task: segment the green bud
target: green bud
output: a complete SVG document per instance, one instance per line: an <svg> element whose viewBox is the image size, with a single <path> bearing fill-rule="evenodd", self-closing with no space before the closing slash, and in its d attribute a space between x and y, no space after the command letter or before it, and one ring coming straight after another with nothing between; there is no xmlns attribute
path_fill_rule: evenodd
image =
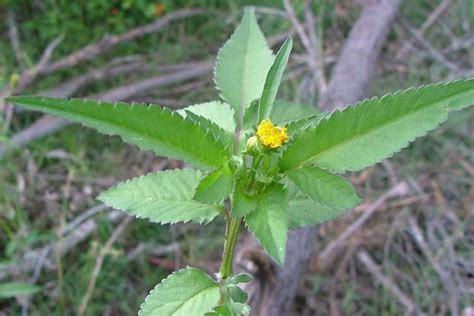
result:
<svg viewBox="0 0 474 316"><path fill-rule="evenodd" d="M247 141L247 152L252 155L259 153L261 149L260 143L259 142L257 136L251 136Z"/></svg>

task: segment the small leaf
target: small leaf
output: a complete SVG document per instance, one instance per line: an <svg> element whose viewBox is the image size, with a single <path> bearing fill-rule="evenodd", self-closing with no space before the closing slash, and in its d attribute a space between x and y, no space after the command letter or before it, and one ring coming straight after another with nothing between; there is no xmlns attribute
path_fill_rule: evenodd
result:
<svg viewBox="0 0 474 316"><path fill-rule="evenodd" d="M474 104L474 79L467 79L433 85L424 86L417 89L410 89L387 95L381 98L374 98L360 102L341 111L336 111L324 119L316 126L305 131L288 144L287 149L283 154L280 165L283 169L292 169L300 166L313 165L337 172L352 171L360 170L393 155L416 138L424 135L447 119L449 112L459 110L468 106Z"/></svg>
<svg viewBox="0 0 474 316"><path fill-rule="evenodd" d="M273 184L266 189L259 201L256 209L251 213L245 217L245 221L246 225L249 229L259 241L262 246L275 261L282 266L284 262L288 225L287 197L286 199L285 191L281 185Z"/></svg>
<svg viewBox="0 0 474 316"><path fill-rule="evenodd" d="M315 201L329 206L336 209L347 209L356 206L360 201L355 190L349 182L340 176L332 174L329 172L316 167L301 167L301 168L289 170L287 174L289 178L302 192Z"/></svg>
<svg viewBox="0 0 474 316"><path fill-rule="evenodd" d="M235 188L233 193L232 204L232 216L237 218L246 216L251 213L256 209L258 202L257 197L248 195L246 193L242 192L240 188Z"/></svg>
<svg viewBox="0 0 474 316"><path fill-rule="evenodd" d="M225 166L212 172L202 179L197 188L194 196L194 200L206 203L218 203L227 198L232 191L232 187L233 181L232 173L228 166Z"/></svg>
<svg viewBox="0 0 474 316"><path fill-rule="evenodd" d="M248 298L248 294L238 286L236 285L228 285L227 288L227 290L232 301L238 303L242 303L242 304L246 302Z"/></svg>
<svg viewBox="0 0 474 316"><path fill-rule="evenodd" d="M247 283L252 281L253 279L254 278L250 275L246 273L243 273L235 275L228 279L226 281L227 284L231 284L236 285L242 283Z"/></svg>
<svg viewBox="0 0 474 316"><path fill-rule="evenodd" d="M270 118L275 124L282 125L310 117L315 115L319 115L324 114L319 111L315 106L304 104L296 103L292 103L282 100L275 100L272 110Z"/></svg>
<svg viewBox="0 0 474 316"><path fill-rule="evenodd" d="M212 311L205 314L205 316L236 316L233 312L229 304L225 303L214 307Z"/></svg>
<svg viewBox="0 0 474 316"><path fill-rule="evenodd" d="M187 118L196 123L201 127L212 134L214 138L222 143L227 148L232 152L234 143L234 138L233 134L227 132L218 125L204 117L200 116L186 110Z"/></svg>
<svg viewBox="0 0 474 316"><path fill-rule="evenodd" d="M168 315L179 316L202 315L211 311L213 307L217 305L220 297L220 292L218 283L201 270L189 267L173 273L164 280L152 290L146 298L138 314L140 316L163 316Z"/></svg>
<svg viewBox="0 0 474 316"><path fill-rule="evenodd" d="M294 121L289 122L286 126L288 131L288 135L290 139L294 137L296 136L294 135L300 134L304 132L308 129L317 126L317 124L327 115L323 113L320 114L318 114Z"/></svg>
<svg viewBox="0 0 474 316"><path fill-rule="evenodd" d="M272 109L285 67L286 67L292 47L292 39L288 38L283 44L280 49L275 58L274 62L269 71L266 78L261 98L260 98L257 124L263 120L270 118L270 116Z"/></svg>
<svg viewBox="0 0 474 316"><path fill-rule="evenodd" d="M244 111L248 107L252 101L257 99L261 96L266 76L273 62L274 58L272 52L267 45L264 36L260 30L253 9L246 9L242 21L230 38L219 51L215 67L215 82L218 89L220 90L222 98L228 102L235 111L235 116L240 127Z"/></svg>
<svg viewBox="0 0 474 316"><path fill-rule="evenodd" d="M217 101L212 101L210 102L202 103L189 106L177 111L179 113L183 116L186 116L186 112L188 111L200 116L204 117L221 127L224 130L229 133L233 134L236 128L236 124L234 118L234 111L228 103Z"/></svg>
<svg viewBox="0 0 474 316"><path fill-rule="evenodd" d="M8 283L4 283L0 284L0 298L7 298L32 295L40 291L41 291L41 287L27 283L17 282L6 282Z"/></svg>
<svg viewBox="0 0 474 316"><path fill-rule="evenodd" d="M250 312L250 308L251 307L246 304L229 301L223 304L218 306L214 308L212 312L204 314L206 315L204 316L235 316L248 315Z"/></svg>
<svg viewBox="0 0 474 316"><path fill-rule="evenodd" d="M290 103L282 100L275 100L272 109L270 116L271 121L275 124L280 125L292 124L300 120L305 120L317 115L321 115L320 118L322 118L324 114L319 112L316 107L303 104ZM258 102L255 102L246 110L243 122L243 130L248 130L256 127L257 118L258 114Z"/></svg>
<svg viewBox="0 0 474 316"><path fill-rule="evenodd" d="M320 224L336 218L344 214L349 210L338 210L314 201L308 198L292 183L288 181L285 186L287 190L288 205L289 229L300 229L306 226Z"/></svg>
<svg viewBox="0 0 474 316"><path fill-rule="evenodd" d="M153 222L158 222L163 224L181 222L194 221L200 223L209 223L216 216L222 212L221 208L216 205L206 204L192 199L202 177L202 172L194 170L175 170L149 174L128 180L100 194L98 199L107 205L127 212L140 218L147 218Z"/></svg>
<svg viewBox="0 0 474 316"><path fill-rule="evenodd" d="M129 104L121 102L113 103L99 101L74 99L70 100L41 97L20 96L8 98L8 102L34 110L38 110L47 113L61 116L97 130L108 135L120 135L126 142L137 145L141 150L153 150L156 154L189 162L198 167L207 168L219 167L230 159L231 148L226 148L224 144L215 139L203 128L191 121L165 108L140 104Z"/></svg>

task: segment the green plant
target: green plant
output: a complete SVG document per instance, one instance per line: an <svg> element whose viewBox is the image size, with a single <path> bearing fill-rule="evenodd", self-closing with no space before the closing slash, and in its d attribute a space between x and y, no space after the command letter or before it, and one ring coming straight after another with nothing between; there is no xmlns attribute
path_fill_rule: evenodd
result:
<svg viewBox="0 0 474 316"><path fill-rule="evenodd" d="M251 308L246 305L247 295L238 285L252 280L247 274L234 275L232 269L233 256L239 233L243 224L250 230L273 259L283 266L288 230L321 223L336 218L360 202L353 185L337 174L363 169L392 155L445 120L450 112L464 108L474 103L474 79L462 80L400 91L380 98L373 98L332 113L319 113L313 107L276 100L277 90L292 47L291 39L286 40L275 57L268 47L251 10L246 10L242 22L218 54L215 70L215 81L224 101L215 101L194 105L175 112L158 106L94 101L68 100L29 96L12 97L7 100L14 104L56 115L60 115L109 135L118 135L143 150L153 150L156 154L190 162L196 169L174 170L155 173L128 180L102 193L98 199L110 206L161 224L193 221L205 225L218 216L224 216L227 222L222 263L216 279L198 269L189 267L171 274L150 292L141 307L139 315L235 315L248 314Z"/></svg>

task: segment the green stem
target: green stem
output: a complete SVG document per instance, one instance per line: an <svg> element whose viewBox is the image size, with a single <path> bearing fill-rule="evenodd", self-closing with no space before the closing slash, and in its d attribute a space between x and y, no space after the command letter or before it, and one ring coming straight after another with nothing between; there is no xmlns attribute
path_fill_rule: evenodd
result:
<svg viewBox="0 0 474 316"><path fill-rule="evenodd" d="M237 239L239 234L242 220L242 218L231 218L228 224L225 241L224 248L223 257L221 265L219 272L220 274L221 280L225 280L233 274L232 269L235 247L237 243Z"/></svg>

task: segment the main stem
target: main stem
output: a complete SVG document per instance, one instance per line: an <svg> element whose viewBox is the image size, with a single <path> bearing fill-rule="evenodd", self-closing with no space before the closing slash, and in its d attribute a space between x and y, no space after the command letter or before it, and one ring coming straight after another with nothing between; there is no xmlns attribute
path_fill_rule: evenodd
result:
<svg viewBox="0 0 474 316"><path fill-rule="evenodd" d="M242 218L236 218L230 217L230 218L227 224L227 229L221 266L219 272L220 276L222 280L226 280L230 276L232 275L232 271L233 259L236 245L241 226Z"/></svg>

